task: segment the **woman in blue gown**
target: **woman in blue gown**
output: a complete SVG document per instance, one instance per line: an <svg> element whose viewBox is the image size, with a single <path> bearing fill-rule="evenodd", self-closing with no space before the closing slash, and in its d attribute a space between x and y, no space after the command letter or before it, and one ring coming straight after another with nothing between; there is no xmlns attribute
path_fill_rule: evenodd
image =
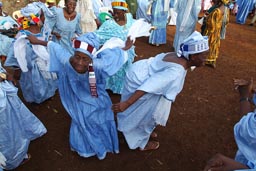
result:
<svg viewBox="0 0 256 171"><path fill-rule="evenodd" d="M65 7L63 8L52 7L51 9L54 14L55 14L55 18L48 21L49 25L52 30L53 37L52 37L55 42L59 43L62 47L66 49L72 54L74 53L72 46L72 40L76 37L82 34L82 31L80 25L81 19L81 15L75 11L77 1L75 0L65 0Z"/></svg>
<svg viewBox="0 0 256 171"><path fill-rule="evenodd" d="M42 26L44 19L44 14L41 8L40 8L34 3L32 3L21 9L21 12L24 17L20 19L22 26L22 28L16 36L16 39L13 43L8 54L5 64L5 66L12 70L15 69L20 68L22 72L21 73L19 82L22 92L24 98L27 102L32 103L41 103L46 100L50 98L54 95L57 88L57 78L56 74L48 72L47 69L48 66L47 61L49 55L45 47L38 45L31 45L26 38L29 35L34 35L43 40L47 39L45 36L45 31Z"/></svg>
<svg viewBox="0 0 256 171"><path fill-rule="evenodd" d="M5 71L0 64L0 152L4 155L6 159L4 169L9 170L14 169L20 165L28 156L27 154L30 142L31 141L43 135L47 132L46 129L39 119L31 112L29 110L23 103L20 99L17 94L18 89L9 81Z"/></svg>

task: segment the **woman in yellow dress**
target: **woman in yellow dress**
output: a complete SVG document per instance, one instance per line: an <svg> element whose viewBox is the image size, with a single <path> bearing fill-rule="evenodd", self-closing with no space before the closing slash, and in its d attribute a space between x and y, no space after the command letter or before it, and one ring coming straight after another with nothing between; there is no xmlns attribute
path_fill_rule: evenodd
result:
<svg viewBox="0 0 256 171"><path fill-rule="evenodd" d="M209 44L210 48L209 50L209 54L206 60L206 65L207 65L214 68L216 67L216 59L218 58L219 52L220 42L220 38L223 21L225 10L225 5L228 4L229 0L212 0L213 4L213 5L208 11L208 15L206 14L207 15L205 23L205 27L204 25L201 27L204 27L202 31L203 35L208 36L209 38ZM226 25L229 22L225 22Z"/></svg>

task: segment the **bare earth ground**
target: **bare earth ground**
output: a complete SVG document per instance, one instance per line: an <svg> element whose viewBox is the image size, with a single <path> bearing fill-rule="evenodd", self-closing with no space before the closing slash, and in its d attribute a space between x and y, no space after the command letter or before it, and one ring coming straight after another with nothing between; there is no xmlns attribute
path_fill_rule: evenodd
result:
<svg viewBox="0 0 256 171"><path fill-rule="evenodd" d="M248 26L249 18L246 25L239 25L234 22L234 16L231 16L231 22L228 26L227 30L226 39L221 42L220 56L218 60L216 69L205 67L199 68L192 72L188 72L185 84L183 91L179 94L173 106L167 126L157 128L158 136L160 143L160 149L153 151L141 152L137 150L129 150L122 136L120 136L120 154L108 154L105 160L100 161L96 157L86 158L79 157L76 153L71 151L69 145L69 136L70 118L61 105L58 94L51 100L37 106L27 105L30 109L45 125L48 130L47 134L30 143L29 152L32 156L30 161L16 169L16 171L73 171L134 170L152 170L163 171L167 170L178 171L198 171L202 170L207 160L218 151L233 158L236 151L236 146L233 135L233 125L242 117L238 115L238 93L234 90L232 78L244 78L248 79L253 76L256 81L256 26L252 27ZM175 26L168 26L168 43L159 47L154 47L147 44L148 38L141 38L136 41L136 51L138 55L138 60L152 56L162 52L173 51L172 45L175 31ZM115 103L120 99L117 95L110 95Z"/></svg>

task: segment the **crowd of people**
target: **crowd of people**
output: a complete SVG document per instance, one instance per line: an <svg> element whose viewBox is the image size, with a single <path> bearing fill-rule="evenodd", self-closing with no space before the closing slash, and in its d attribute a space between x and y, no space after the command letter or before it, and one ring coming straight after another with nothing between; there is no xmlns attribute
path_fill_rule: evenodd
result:
<svg viewBox="0 0 256 171"><path fill-rule="evenodd" d="M159 125L166 126L172 105L178 95L182 91L188 69L206 65L216 69L216 61L219 55L220 41L225 38L225 33L229 18L230 7L238 6L236 22L243 25L248 14L256 4L255 0L240 0L235 3L228 0L212 0L210 4L200 0L182 0L176 1L159 0L145 1L105 0L67 0L58 2L50 0L41 0L28 4L19 10L20 16L13 18L3 11L3 3L0 1L0 54L1 58L0 75L0 169L11 170L30 160L31 156L28 152L30 141L43 136L47 131L43 124L24 104L17 93L19 87L25 102L33 104L41 104L55 95L58 90L63 106L71 118L70 133L70 149L82 157L96 156L101 160L105 158L108 152L119 153L118 131L122 132L130 149L155 150L160 147L160 142L150 138L156 138L157 134L154 130ZM251 112L249 108L251 99L256 99L252 81L238 80L233 81L240 94L240 100L241 114L245 115L235 127L235 138L239 148L235 160L220 154L215 155L207 164L205 171L243 169L256 168L256 162L254 137L248 136L253 128L255 112ZM175 22L176 31L173 42L174 52L161 53L153 57L135 62L136 53L134 44L137 37L148 36L148 43L155 46L166 44L167 36L167 27L171 19ZM121 101L113 105L107 90L121 96ZM196 30L200 11L204 13L201 33ZM129 5L133 4L133 10L129 11Z"/></svg>

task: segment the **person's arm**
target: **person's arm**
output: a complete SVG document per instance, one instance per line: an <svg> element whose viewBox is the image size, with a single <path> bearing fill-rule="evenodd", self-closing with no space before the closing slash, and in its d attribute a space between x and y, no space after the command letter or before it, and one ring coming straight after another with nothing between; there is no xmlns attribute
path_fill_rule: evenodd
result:
<svg viewBox="0 0 256 171"><path fill-rule="evenodd" d="M240 114L243 115L244 115L252 111L251 106L251 100L253 85L253 79L252 79L249 81L248 81L241 79L234 79L234 84L237 89L238 89L240 97L239 101L240 103Z"/></svg>
<svg viewBox="0 0 256 171"><path fill-rule="evenodd" d="M147 93L145 92L140 90L136 90L134 94L129 98L125 101L115 104L112 105L112 110L116 113L125 111L127 108L133 104L141 97L145 94Z"/></svg>
<svg viewBox="0 0 256 171"><path fill-rule="evenodd" d="M47 46L48 41L44 41L39 39L36 39L38 38L32 35L28 35L27 38L30 42L32 44L38 45Z"/></svg>
<svg viewBox="0 0 256 171"><path fill-rule="evenodd" d="M204 171L230 171L240 169L250 169L245 165L243 164L221 154L217 154L211 158L207 163L207 164L204 169Z"/></svg>

